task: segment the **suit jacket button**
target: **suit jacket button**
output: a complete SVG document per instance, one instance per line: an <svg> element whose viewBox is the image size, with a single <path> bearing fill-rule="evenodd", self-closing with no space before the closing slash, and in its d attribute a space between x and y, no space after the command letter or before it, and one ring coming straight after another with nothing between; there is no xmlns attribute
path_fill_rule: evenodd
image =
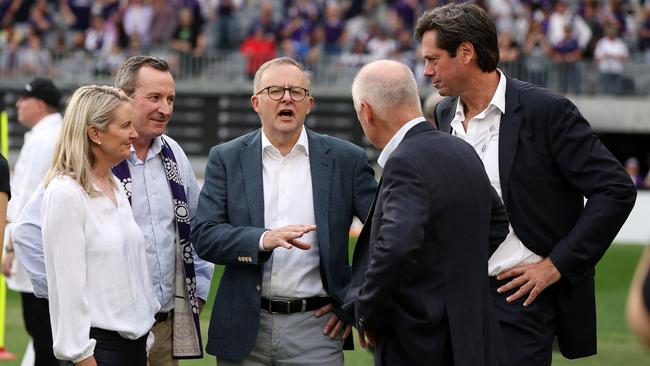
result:
<svg viewBox="0 0 650 366"><path fill-rule="evenodd" d="M256 286L256 290L259 291L260 291L261 287L260 284L257 284Z"/></svg>

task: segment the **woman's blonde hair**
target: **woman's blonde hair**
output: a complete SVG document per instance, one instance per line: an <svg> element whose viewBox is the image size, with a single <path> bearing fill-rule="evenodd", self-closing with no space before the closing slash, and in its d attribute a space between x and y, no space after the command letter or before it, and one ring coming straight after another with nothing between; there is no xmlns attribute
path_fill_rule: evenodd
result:
<svg viewBox="0 0 650 366"><path fill-rule="evenodd" d="M82 188L91 196L96 196L100 193L94 188L91 176L91 169L95 163L91 148L91 143L88 134L89 127L93 126L102 131L106 130L113 117L113 113L120 103L132 101L123 91L111 86L90 85L81 87L75 91L67 107L63 120L63 124L60 136L55 148L52 162L45 179L46 185L58 175L67 175L75 179Z"/></svg>

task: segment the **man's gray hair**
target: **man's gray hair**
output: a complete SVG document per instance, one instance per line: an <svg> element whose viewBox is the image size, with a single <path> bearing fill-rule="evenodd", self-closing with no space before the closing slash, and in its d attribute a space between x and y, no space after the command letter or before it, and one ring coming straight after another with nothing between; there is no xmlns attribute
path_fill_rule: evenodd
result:
<svg viewBox="0 0 650 366"><path fill-rule="evenodd" d="M165 71L169 72L170 70L168 63L163 59L151 56L140 55L131 57L122 64L116 76L115 83L115 87L116 87L124 91L128 96L132 97L137 83L137 76L140 69L145 66L153 68L160 71Z"/></svg>
<svg viewBox="0 0 650 366"><path fill-rule="evenodd" d="M352 95L355 109L359 111L361 101L364 101L372 107L376 114L383 118L389 118L391 111L406 106L411 108L415 108L421 112L421 107L417 83L414 74L407 65L394 61L388 61L385 60L373 62L365 66L359 71L352 84ZM372 72L373 66L376 62L389 62L399 64L402 72L392 73L382 73Z"/></svg>
<svg viewBox="0 0 650 366"><path fill-rule="evenodd" d="M307 79L307 89L310 90L311 78L311 73L305 70L304 66L300 63L290 57L282 57L276 58L266 62L260 66L256 72L253 83L253 92L254 94L258 93L261 86L260 84L263 74L268 68L272 66L283 65L292 65L296 67L304 73Z"/></svg>

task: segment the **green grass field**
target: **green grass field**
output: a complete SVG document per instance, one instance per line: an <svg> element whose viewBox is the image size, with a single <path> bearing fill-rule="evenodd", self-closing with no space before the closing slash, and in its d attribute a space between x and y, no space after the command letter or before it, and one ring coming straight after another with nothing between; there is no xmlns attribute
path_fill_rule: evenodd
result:
<svg viewBox="0 0 650 366"><path fill-rule="evenodd" d="M630 281L643 247L636 245L618 245L610 248L597 269L598 340L599 354L593 357L571 361L563 359L559 354L554 357L554 365L591 366L635 366L650 365L650 354L642 349L628 329L624 319L624 308ZM0 364L9 366L20 365L19 361L26 346L28 339L23 327L19 295L8 290L6 317L6 348L18 355L18 361L0 361ZM372 357L364 350L357 347L356 351L345 352L346 365L359 366L372 364ZM181 362L182 365L192 366L207 365L215 365L214 357L208 356L202 360L186 361ZM201 320L205 339L207 339L207 329L212 302L208 302ZM219 267L215 272L211 295L215 293L217 284L221 274Z"/></svg>

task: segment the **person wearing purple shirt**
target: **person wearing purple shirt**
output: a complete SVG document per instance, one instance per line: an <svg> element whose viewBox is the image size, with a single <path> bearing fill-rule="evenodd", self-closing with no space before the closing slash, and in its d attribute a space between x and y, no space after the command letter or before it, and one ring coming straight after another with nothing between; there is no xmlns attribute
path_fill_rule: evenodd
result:
<svg viewBox="0 0 650 366"><path fill-rule="evenodd" d="M560 90L563 93L577 93L579 90L579 69L577 63L581 58L582 54L577 40L572 34L572 28L570 24L566 24L565 27L565 35L563 39L552 48L551 53L552 58L557 64L557 70L559 74Z"/></svg>
<svg viewBox="0 0 650 366"><path fill-rule="evenodd" d="M323 25L325 36L325 43L324 50L327 55L339 55L342 51L342 44L345 40L345 23L341 16L339 4L333 3L327 3L325 11L325 16L323 21Z"/></svg>

